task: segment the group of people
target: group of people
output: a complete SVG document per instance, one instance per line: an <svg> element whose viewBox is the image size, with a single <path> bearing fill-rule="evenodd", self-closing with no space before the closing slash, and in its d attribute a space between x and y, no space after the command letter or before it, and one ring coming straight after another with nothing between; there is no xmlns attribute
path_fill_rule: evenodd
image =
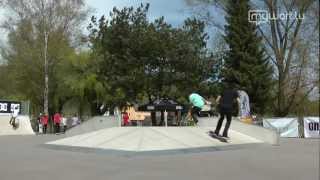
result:
<svg viewBox="0 0 320 180"><path fill-rule="evenodd" d="M216 102L218 104L218 108L220 115L216 128L214 132L216 136L222 136L224 138L229 138L228 133L229 128L231 124L232 116L232 111L233 113L235 107L233 105L236 100L239 104L240 102L239 95L237 91L233 89L232 84L228 83L229 84L225 84L225 88L223 92L217 97ZM203 97L196 93L193 93L189 95L189 100L192 105L189 112L193 119L196 125L198 122L198 117L199 113L205 104L208 104L209 102L203 98ZM226 122L224 130L222 134L223 135L220 135L220 132L222 124L226 116Z"/></svg>
<svg viewBox="0 0 320 180"><path fill-rule="evenodd" d="M64 127L63 128L63 134L66 131L67 127L67 118L63 116L64 115L57 112L52 116L52 118L51 119L54 125L54 132L57 134L61 133L60 126ZM41 114L41 112L38 118L38 132L40 133L42 129L42 133L45 134L47 133L47 129L49 121L49 116L46 114Z"/></svg>
<svg viewBox="0 0 320 180"><path fill-rule="evenodd" d="M240 100L238 92L234 89L232 84L230 83L226 83L223 91L215 100L217 105L220 116L220 117L217 123L216 128L214 132L215 135L218 136L228 139L229 138L228 133L228 131L230 127L232 119L232 115L236 107L234 105L236 101L239 105L240 104ZM192 105L188 112L189 114L192 118L195 124L199 123L198 122L198 117L200 113L199 113L203 108L206 104L212 104L200 95L196 93L191 93L188 98L189 98L190 104ZM122 114L123 126L128 126L130 123L129 116L128 114L125 110ZM225 127L222 133L221 135L220 132L223 122L226 117L226 120Z"/></svg>

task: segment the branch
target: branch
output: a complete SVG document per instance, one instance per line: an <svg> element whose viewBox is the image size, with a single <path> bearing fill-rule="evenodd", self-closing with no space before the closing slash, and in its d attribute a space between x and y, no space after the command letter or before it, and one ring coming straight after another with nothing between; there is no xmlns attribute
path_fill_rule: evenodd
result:
<svg viewBox="0 0 320 180"><path fill-rule="evenodd" d="M287 62L285 63L285 67L284 74L286 75L288 73L289 67L290 66L293 54L293 51L296 46L297 40L298 40L297 38L298 32L299 34L300 27L302 23L302 19L298 19L296 27L293 34L293 38L288 54ZM300 13L304 13L306 9L303 7L302 9L301 7Z"/></svg>
<svg viewBox="0 0 320 180"><path fill-rule="evenodd" d="M275 51L275 49L271 42L270 43L269 39L264 33L260 27L261 26L257 26L258 29L261 34L270 47Z"/></svg>
<svg viewBox="0 0 320 180"><path fill-rule="evenodd" d="M273 44L276 57L278 66L279 66L281 71L282 71L283 61L283 59L280 53L278 45L278 39L276 29L276 24L275 20L271 20L270 23L271 27L270 25L272 40L272 44ZM272 1L267 3L269 10L269 11L271 14L276 13L276 7L277 1L275 0L269 0Z"/></svg>

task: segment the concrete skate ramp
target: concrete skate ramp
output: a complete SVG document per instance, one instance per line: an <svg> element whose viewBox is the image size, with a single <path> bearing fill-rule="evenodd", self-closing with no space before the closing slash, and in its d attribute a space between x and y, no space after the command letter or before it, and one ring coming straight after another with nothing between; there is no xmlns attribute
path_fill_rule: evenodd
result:
<svg viewBox="0 0 320 180"><path fill-rule="evenodd" d="M262 141L269 144L275 145L279 145L279 140L280 136L279 133L274 130L264 128L264 127L244 123L240 121L235 118L233 118L230 128L234 131L245 134L251 137L253 137ZM199 126L204 127L215 127L218 121L218 117L213 117L209 118L200 118L199 121ZM224 123L223 125L220 132L221 134L224 128ZM223 122L225 123L226 121Z"/></svg>
<svg viewBox="0 0 320 180"><path fill-rule="evenodd" d="M86 121L85 121L79 125L74 127L70 129L66 132L66 136L68 136L68 137L86 133L91 132L98 130L108 128L115 127L119 124L118 123L115 117L116 116L95 116L90 119Z"/></svg>
<svg viewBox="0 0 320 180"><path fill-rule="evenodd" d="M209 127L113 127L79 135L47 143L53 147L64 148L79 148L118 151L141 152L147 152L175 150L183 151L195 149L208 148L218 150L231 147L234 147L252 144L264 144L264 142L260 140L232 130L229 133L231 139L229 143L220 142L219 140L212 138L207 134L208 131L214 129Z"/></svg>
<svg viewBox="0 0 320 180"><path fill-rule="evenodd" d="M28 116L18 116L17 118L19 122L19 126L17 129L13 129L11 125L9 123L11 116L1 115L0 116L0 136L3 135L33 135L34 133L34 132L31 126L30 119Z"/></svg>

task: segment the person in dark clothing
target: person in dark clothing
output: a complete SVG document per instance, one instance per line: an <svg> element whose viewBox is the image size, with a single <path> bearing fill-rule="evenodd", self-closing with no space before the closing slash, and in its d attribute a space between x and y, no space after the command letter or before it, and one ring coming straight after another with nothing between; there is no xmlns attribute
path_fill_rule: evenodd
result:
<svg viewBox="0 0 320 180"><path fill-rule="evenodd" d="M220 116L219 120L216 127L215 134L218 135L219 135L220 130L224 119L226 116L227 121L223 132L222 137L229 138L228 135L228 131L231 123L232 117L232 113L234 110L233 104L235 100L239 103L240 102L239 97L239 96L236 90L233 90L232 85L230 84L228 84L222 94L219 96L218 97L216 101L218 103Z"/></svg>

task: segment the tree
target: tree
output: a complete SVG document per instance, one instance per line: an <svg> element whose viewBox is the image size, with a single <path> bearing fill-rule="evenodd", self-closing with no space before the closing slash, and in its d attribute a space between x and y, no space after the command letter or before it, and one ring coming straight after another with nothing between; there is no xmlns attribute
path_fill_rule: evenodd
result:
<svg viewBox="0 0 320 180"><path fill-rule="evenodd" d="M83 110L85 105L89 104L91 108L91 115L95 115L99 113L99 109L100 105L103 101L106 94L104 87L107 86L104 81L99 81L96 70L97 68L95 60L91 57L90 52L84 51L83 52L71 54L69 58L64 61L60 62L57 68L57 77L60 81L56 89L57 95L55 96L54 103L57 107L54 109L62 110L62 105L69 100L73 100L77 102L79 108L78 111L80 116L83 115Z"/></svg>
<svg viewBox="0 0 320 180"><path fill-rule="evenodd" d="M152 22L147 21L147 12L150 5L146 5L142 5L136 9L130 7L119 10L114 8L110 15L110 19L108 22L103 15L98 21L94 16L89 29L91 30L90 39L92 46L93 55L99 63L98 69L99 79L106 81L108 85L106 88L109 95L105 100L119 105L129 102L135 102L142 101L146 99L150 101L156 98L163 97L178 99L182 97L186 97L188 91L196 90L199 83L207 79L211 69L210 60L205 49L207 36L204 31L204 23L195 19L187 19L182 28L174 28L165 22L163 16Z"/></svg>
<svg viewBox="0 0 320 180"><path fill-rule="evenodd" d="M54 72L56 65L71 53L73 52L72 47L75 37L75 33L86 16L87 11L84 7L83 1L75 0L8 0L3 2L8 11L13 15L7 19L3 25L9 32L9 48L6 48L5 53L1 55L4 56L11 68L11 73L16 73L16 76L13 78L16 83L16 88L20 91L17 93L26 98L30 98L34 105L38 107L43 104L43 112L49 114L50 107L49 100L54 98L55 93L56 81ZM27 93L24 89L28 87ZM41 95L38 94L42 91Z"/></svg>
<svg viewBox="0 0 320 180"><path fill-rule="evenodd" d="M288 0L284 1L276 0L264 0L262 1L250 1L253 10L265 10L273 17L275 16L280 17L280 14L297 15L297 17L282 18L271 18L268 22L259 24L258 27L259 32L262 37L267 51L266 51L274 68L274 76L277 82L274 88L275 99L273 104L269 104L273 107L274 112L276 116L286 116L292 109L295 105L298 95L302 93L307 97L316 89L319 84L314 76L310 76L311 78L293 78L291 74L297 74L293 71L299 72L302 71L311 74L318 74L319 70L318 52L319 40L319 20L316 18L319 14L319 2L315 0ZM207 18L213 13L207 13L219 10L226 14L227 4L232 1L220 0L186 0L190 6L201 6L200 11L196 8L195 14L201 18L208 21L207 24L212 25L220 30L220 32L224 32L223 21L217 21L217 17L213 18ZM298 65L303 57L300 57L301 53L297 53L299 44L303 44L309 50L310 58L306 61L304 66ZM311 66L314 68L307 68Z"/></svg>
<svg viewBox="0 0 320 180"><path fill-rule="evenodd" d="M222 75L223 81L230 82L234 82L241 89L245 90L249 94L252 111L255 113L263 114L267 103L270 98L270 94L272 83L272 70L268 58L266 58L264 49L261 40L262 40L257 34L257 30L254 24L250 23L248 20L249 0L244 0L240 1L232 1L227 7L227 15L226 19L227 23L225 27L225 40L230 48L226 53Z"/></svg>
<svg viewBox="0 0 320 180"><path fill-rule="evenodd" d="M270 14L279 14L280 12L284 12L288 14L296 12L300 15L294 18L289 18L283 19L279 18L271 19L267 27L258 27L265 41L269 48L270 56L276 68L277 82L275 112L277 116L285 116L289 113L295 102L299 91L306 86L301 86L303 84L303 78L291 78L291 72L303 72L306 66L297 66L300 68L295 68L293 61L295 60L302 62L298 64L305 64L304 59L302 54L297 52L299 49L299 42L307 42L310 46L318 46L318 43L314 44L310 44L308 43L312 42L313 36L319 35L319 28L313 29L315 27L319 27L318 22L315 25L314 20L304 20L301 15L307 15L312 6L317 6L317 1L313 0L296 1L296 0L285 1L281 2L277 0L264 0L265 3ZM305 27L306 31L302 32L302 27ZM305 93L308 94L310 91L306 89ZM307 34L312 36L304 36Z"/></svg>

